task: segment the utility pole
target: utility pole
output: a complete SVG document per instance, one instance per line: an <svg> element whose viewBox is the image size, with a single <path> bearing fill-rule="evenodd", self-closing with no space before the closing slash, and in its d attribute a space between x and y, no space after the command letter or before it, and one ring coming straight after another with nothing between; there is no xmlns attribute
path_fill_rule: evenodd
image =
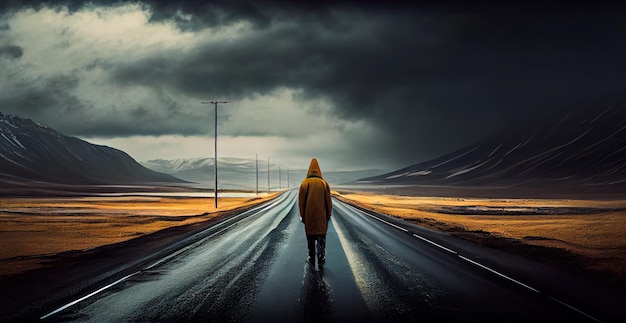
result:
<svg viewBox="0 0 626 323"><path fill-rule="evenodd" d="M268 155L268 177L267 175L268 181L268 193L271 193L270 186L270 158Z"/></svg>
<svg viewBox="0 0 626 323"><path fill-rule="evenodd" d="M201 102L203 104L214 104L215 109L214 110L214 203L215 209L219 208L218 207L218 196L217 163L217 107L218 103L224 104L228 101L219 101L215 100L217 101Z"/></svg>
<svg viewBox="0 0 626 323"><path fill-rule="evenodd" d="M256 190L255 192L257 196L258 194L259 177L258 166L258 152L256 155Z"/></svg>

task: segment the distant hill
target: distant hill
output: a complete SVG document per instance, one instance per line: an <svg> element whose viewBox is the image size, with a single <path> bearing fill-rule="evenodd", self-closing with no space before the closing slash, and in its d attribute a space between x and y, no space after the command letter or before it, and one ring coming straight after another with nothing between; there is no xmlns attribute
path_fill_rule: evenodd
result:
<svg viewBox="0 0 626 323"><path fill-rule="evenodd" d="M213 188L213 158L190 158L188 159L176 159L172 160L158 159L141 162L142 165L152 170L168 174L187 181L197 183L204 187ZM256 161L252 159L226 158L218 158L218 183L219 189L230 189L251 190L255 189L256 183ZM262 167L260 163L259 176L259 190L263 191L267 190L267 164ZM278 170L272 170L274 176L272 186L278 188ZM283 187L287 185L286 172L284 180Z"/></svg>
<svg viewBox="0 0 626 323"><path fill-rule="evenodd" d="M189 159L176 159L172 160L158 159L141 162L143 166L159 172L165 173L188 181L198 183L211 188L213 184L213 158L191 158ZM220 189L239 189L252 190L256 189L256 160L239 158L218 158L218 185ZM289 186L293 187L299 185L306 175L306 169L289 169L289 177L287 173L287 168L282 166L279 186L278 165L272 165L270 169L270 185L272 190ZM384 170L329 171L322 170L325 179L331 184L339 184L351 182L364 177L382 173ZM267 176L267 162L259 159L259 191L266 191L268 187Z"/></svg>
<svg viewBox="0 0 626 323"><path fill-rule="evenodd" d="M184 181L171 176L150 170L142 166L124 152L110 147L95 145L77 138L63 135L50 128L27 119L0 113L0 183L42 182L49 183L78 185L105 184L140 184L160 182L179 183Z"/></svg>
<svg viewBox="0 0 626 323"><path fill-rule="evenodd" d="M399 184L468 187L541 187L545 186L603 188L607 190L623 189L626 185L626 108L624 104L596 108L540 119L521 120L515 124L477 143L429 161L419 163L396 171L373 177L361 179L360 182L383 184Z"/></svg>

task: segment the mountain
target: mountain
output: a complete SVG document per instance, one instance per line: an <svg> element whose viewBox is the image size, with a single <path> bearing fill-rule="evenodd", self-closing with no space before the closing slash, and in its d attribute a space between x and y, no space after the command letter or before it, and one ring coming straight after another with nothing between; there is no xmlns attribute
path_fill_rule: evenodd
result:
<svg viewBox="0 0 626 323"><path fill-rule="evenodd" d="M16 183L30 181L63 184L121 184L167 182L183 182L176 178L147 169L139 164L127 154L119 150L105 146L94 145L80 139L63 135L50 128L26 119L11 115L0 114L0 182L9 183Z"/></svg>
<svg viewBox="0 0 626 323"><path fill-rule="evenodd" d="M621 104L604 107L600 109L588 109L548 118L523 120L477 143L432 160L419 163L397 171L360 180L362 182L385 184L431 185L467 187L537 187L548 186L571 187L603 187L610 190L626 187L626 106Z"/></svg>
<svg viewBox="0 0 626 323"><path fill-rule="evenodd" d="M141 162L143 166L156 171L168 174L188 181L197 183L207 187L213 187L213 158L193 158L191 159L176 159L172 160L158 159ZM235 189L256 190L256 159L230 158L218 158L218 185L220 189ZM279 184L278 165L272 165L270 169L270 185L272 190L282 188L297 186L306 175L306 169L289 169L289 175L285 166L280 169L280 186ZM382 170L357 170L355 171L323 171L324 178L331 184L340 184L354 181L360 178L382 173ZM259 160L259 190L266 191L268 187L267 174L267 162Z"/></svg>
<svg viewBox="0 0 626 323"><path fill-rule="evenodd" d="M172 160L158 159L141 162L143 166L152 170L168 174L187 181L197 183L204 187L213 188L213 158L191 158L189 159L176 159ZM218 158L218 183L220 189L241 189L248 190L255 189L256 183L256 161L251 159L227 158ZM260 178L259 187L260 190L267 190L267 165L259 169L259 177L263 176L264 183ZM285 176L283 187L287 184L287 180ZM278 178L276 173L276 182Z"/></svg>
<svg viewBox="0 0 626 323"><path fill-rule="evenodd" d="M365 170L342 171L326 171L322 170L324 179L330 184L333 185L333 184L338 185L354 183L356 181L361 178L377 175L386 172L385 170L377 169L363 169ZM303 170L303 177L306 172L307 171Z"/></svg>

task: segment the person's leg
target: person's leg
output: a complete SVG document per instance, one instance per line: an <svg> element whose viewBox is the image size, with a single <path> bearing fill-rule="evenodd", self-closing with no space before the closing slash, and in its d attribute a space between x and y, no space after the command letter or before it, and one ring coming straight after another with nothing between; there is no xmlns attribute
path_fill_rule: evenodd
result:
<svg viewBox="0 0 626 323"><path fill-rule="evenodd" d="M307 235L307 244L309 257L308 260L311 264L314 264L315 262L315 246L316 236L311 235Z"/></svg>
<svg viewBox="0 0 626 323"><path fill-rule="evenodd" d="M318 264L322 265L325 264L325 248L326 236L324 235L319 235L317 239L317 248L318 246L317 252L318 260Z"/></svg>

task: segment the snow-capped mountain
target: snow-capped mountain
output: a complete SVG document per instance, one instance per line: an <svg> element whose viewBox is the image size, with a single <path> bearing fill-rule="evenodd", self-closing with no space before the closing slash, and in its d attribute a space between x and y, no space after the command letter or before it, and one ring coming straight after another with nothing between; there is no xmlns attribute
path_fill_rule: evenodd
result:
<svg viewBox="0 0 626 323"><path fill-rule="evenodd" d="M37 181L62 184L122 184L156 182L183 182L177 178L150 170L142 166L125 153L119 150L105 146L94 145L80 139L63 135L50 128L27 119L0 113L0 181Z"/></svg>
<svg viewBox="0 0 626 323"><path fill-rule="evenodd" d="M156 171L170 174L178 172L201 169L207 171L213 171L213 158L190 158L188 159L173 159L175 160L158 159L141 162L142 165ZM218 165L221 166L223 165L229 168L250 169L255 168L255 160L236 158L218 158Z"/></svg>
<svg viewBox="0 0 626 323"><path fill-rule="evenodd" d="M158 159L141 162L141 164L147 168L163 173L168 174L187 181L202 184L202 186L213 187L213 158L192 158L188 159L176 159L172 160ZM218 185L220 189L244 189L246 190L255 189L256 183L256 161L251 159L229 158L218 158ZM260 190L267 190L267 165L260 165L259 173L260 181ZM277 170L272 170L277 173L271 176L276 176L272 185L278 187L278 179ZM282 187L287 186L287 178L285 177Z"/></svg>
<svg viewBox="0 0 626 323"><path fill-rule="evenodd" d="M192 182L199 183L207 187L213 187L213 158L192 158L190 159L178 159L170 160L158 159L141 162L143 166L159 172L165 173ZM256 189L257 171L257 163L255 159L233 158L218 158L218 188L223 189L239 189L252 190ZM299 185L306 175L306 169L292 169L282 168L279 175L278 165L270 165L270 190L281 188L291 187ZM340 184L354 181L360 178L381 173L385 171L377 170L337 171L328 170L323 172L325 179L331 184ZM259 169L258 173L259 190L264 191L268 190L268 172L267 161L259 160L258 165Z"/></svg>
<svg viewBox="0 0 626 323"><path fill-rule="evenodd" d="M577 111L564 115L541 119L524 120L478 143L461 149L441 157L386 174L360 180L366 182L404 184L494 187L526 186L531 187L546 185L589 187L605 187L609 188L626 187L626 105L620 104L597 109Z"/></svg>

